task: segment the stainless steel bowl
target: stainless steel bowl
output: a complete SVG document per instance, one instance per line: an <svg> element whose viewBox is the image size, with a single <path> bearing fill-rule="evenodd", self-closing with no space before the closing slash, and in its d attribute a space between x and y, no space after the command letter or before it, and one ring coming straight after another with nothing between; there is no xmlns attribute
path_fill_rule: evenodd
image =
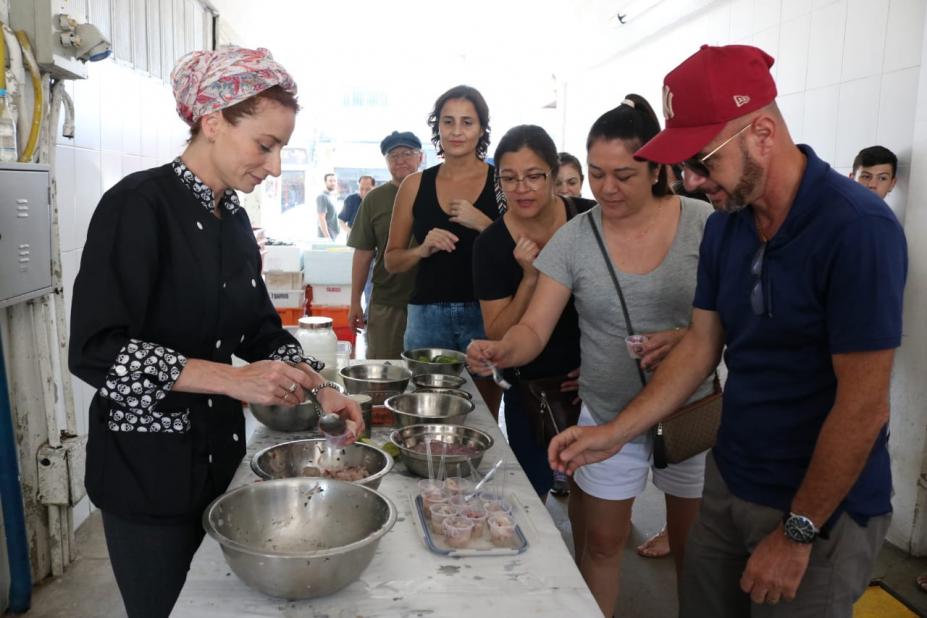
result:
<svg viewBox="0 0 927 618"><path fill-rule="evenodd" d="M452 395L464 398L468 400L472 400L472 395L468 392L461 389L455 388L424 387L423 387L417 387L414 392L419 393L440 393Z"/></svg>
<svg viewBox="0 0 927 618"><path fill-rule="evenodd" d="M402 352L401 356L414 376L422 374L445 374L457 376L461 373L465 365L466 355L456 350L433 348L416 348ZM458 358L457 362L444 363L419 360L424 358L431 359L439 355Z"/></svg>
<svg viewBox="0 0 927 618"><path fill-rule="evenodd" d="M399 448L403 461L409 471L424 478L428 477L427 454L415 452L414 448L426 438L450 444L471 446L479 449L479 454L471 457L460 455L445 455L445 468L448 476L468 476L472 470L478 467L486 451L493 447L494 441L489 434L471 427L456 425L434 424L417 424L395 430L390 437L391 442ZM439 464L440 456L433 455L432 462L435 471Z"/></svg>
<svg viewBox="0 0 927 618"><path fill-rule="evenodd" d="M253 403L247 404L256 419L274 431L289 432L307 431L317 426L319 417L319 406L314 399L310 398L302 403L295 406L277 405L269 405Z"/></svg>
<svg viewBox="0 0 927 618"><path fill-rule="evenodd" d="M443 388L460 389L466 382L465 378L455 375L436 373L438 374L421 374L413 376L412 381L416 387L427 388Z"/></svg>
<svg viewBox="0 0 927 618"><path fill-rule="evenodd" d="M374 555L379 541L395 524L397 512L391 501L378 492L363 486L341 481L301 478L264 481L244 486L217 497L204 512L203 523L206 532L220 544L226 561L236 575L249 586L271 596L289 599L302 599L328 595L346 586L359 577Z"/></svg>
<svg viewBox="0 0 927 618"><path fill-rule="evenodd" d="M254 455L251 461L251 468L254 473L263 479L300 478L327 478L320 467L326 456L326 442L323 438L290 441L265 448ZM382 479L393 467L393 458L380 448L366 443L356 442L350 445L336 449L337 463L346 467L363 466L368 472L368 476L358 481L352 481L376 490Z"/></svg>
<svg viewBox="0 0 927 618"><path fill-rule="evenodd" d="M340 372L347 394L365 394L371 396L372 405L382 405L387 397L404 392L413 374L404 366L382 363L371 363L367 364L360 364L342 368Z"/></svg>
<svg viewBox="0 0 927 618"><path fill-rule="evenodd" d="M455 425L464 423L467 415L475 409L473 402L464 398L444 393L433 393L413 392L392 396L385 401L386 408L395 414L397 424L401 427L419 423L441 423Z"/></svg>

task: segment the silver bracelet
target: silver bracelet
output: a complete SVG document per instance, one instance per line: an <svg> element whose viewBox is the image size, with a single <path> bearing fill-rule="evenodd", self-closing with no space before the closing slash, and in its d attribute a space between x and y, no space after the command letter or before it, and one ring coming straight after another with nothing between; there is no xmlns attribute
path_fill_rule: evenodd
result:
<svg viewBox="0 0 927 618"><path fill-rule="evenodd" d="M342 388L336 383L330 381L326 381L314 387L309 391L312 396L317 398L320 391L325 388L331 388L335 390L340 393Z"/></svg>

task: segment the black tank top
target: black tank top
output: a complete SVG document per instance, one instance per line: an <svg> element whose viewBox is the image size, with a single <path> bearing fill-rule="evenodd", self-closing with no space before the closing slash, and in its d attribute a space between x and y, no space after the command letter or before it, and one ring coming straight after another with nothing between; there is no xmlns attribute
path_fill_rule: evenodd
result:
<svg viewBox="0 0 927 618"><path fill-rule="evenodd" d="M435 227L448 230L459 238L454 252L440 251L419 262L413 292L410 300L411 304L427 304L443 302L476 302L472 281L472 247L478 232L451 221L439 205L436 189L436 179L440 164L423 170L419 189L413 204L413 236L420 245L428 232ZM500 215L495 195L493 166L488 165L485 186L473 206L494 220Z"/></svg>

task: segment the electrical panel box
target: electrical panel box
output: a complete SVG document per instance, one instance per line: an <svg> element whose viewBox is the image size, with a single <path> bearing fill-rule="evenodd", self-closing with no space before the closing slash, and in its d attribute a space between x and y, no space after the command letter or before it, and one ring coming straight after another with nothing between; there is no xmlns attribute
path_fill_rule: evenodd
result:
<svg viewBox="0 0 927 618"><path fill-rule="evenodd" d="M61 79L86 79L88 75L85 64L76 58L75 43L66 44L71 28L68 19L83 23L86 19L86 0L10 0L9 17L13 30L23 30L29 38L37 62L42 69Z"/></svg>
<svg viewBox="0 0 927 618"><path fill-rule="evenodd" d="M48 165L0 163L0 308L47 294L52 291L51 250L51 213L49 189L50 185L50 174Z"/></svg>

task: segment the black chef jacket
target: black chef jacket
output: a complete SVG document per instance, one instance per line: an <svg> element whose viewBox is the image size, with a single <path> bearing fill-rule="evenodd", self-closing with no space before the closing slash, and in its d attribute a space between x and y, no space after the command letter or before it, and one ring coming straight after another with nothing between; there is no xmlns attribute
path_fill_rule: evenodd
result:
<svg viewBox="0 0 927 618"><path fill-rule="evenodd" d="M195 520L213 498L225 491L245 451L244 422L241 403L226 396L171 392L173 385L189 357L228 364L232 354L251 362L267 358L319 364L301 356L297 341L283 329L261 278L260 257L248 217L231 190L220 200L221 220L212 214L212 191L177 159L171 164L129 175L104 194L92 217L73 293L69 365L73 373L97 389L90 406L85 486L91 499L100 509L140 522L164 523Z"/></svg>

